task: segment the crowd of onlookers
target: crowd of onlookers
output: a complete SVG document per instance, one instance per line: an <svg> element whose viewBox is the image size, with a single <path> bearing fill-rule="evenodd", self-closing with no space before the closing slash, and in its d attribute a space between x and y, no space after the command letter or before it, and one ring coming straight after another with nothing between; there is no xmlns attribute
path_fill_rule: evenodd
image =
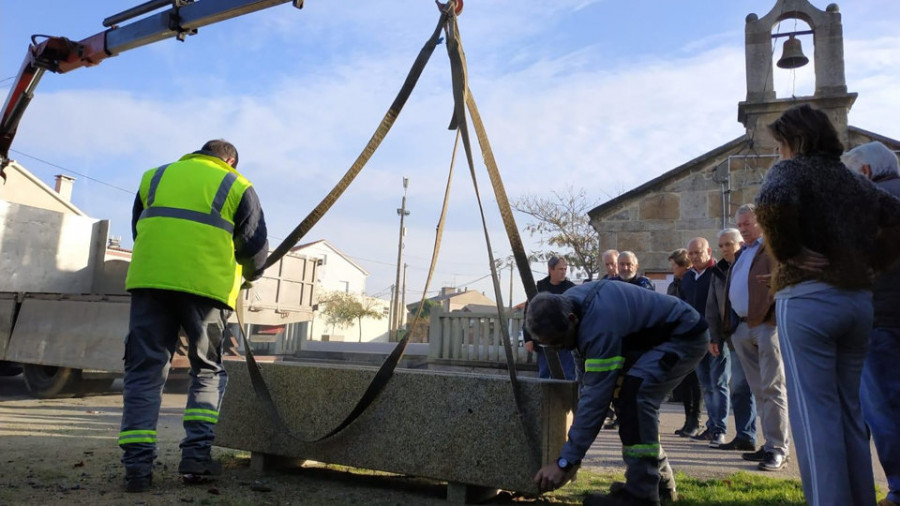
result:
<svg viewBox="0 0 900 506"><path fill-rule="evenodd" d="M768 128L779 147L781 158L767 175L755 203L740 205L734 216L735 227L717 233L718 261L707 238L695 237L668 257L674 279L666 292L688 303L708 322L710 338L708 352L676 390L684 406L685 422L675 434L703 442L716 449L742 451L741 457L768 471L781 471L795 449L807 502L814 505L863 505L876 503L870 448L871 434L890 489L878 506L900 505L900 402L900 376L892 371L900 362L900 218L900 171L896 155L878 141L845 150L826 114L805 104L788 110ZM651 280L639 274L639 261L633 252L604 251L605 278L656 290ZM565 292L565 262L553 278L553 265L541 291ZM728 415L733 412L735 433L728 435ZM614 428L617 423L611 410L605 428Z"/></svg>

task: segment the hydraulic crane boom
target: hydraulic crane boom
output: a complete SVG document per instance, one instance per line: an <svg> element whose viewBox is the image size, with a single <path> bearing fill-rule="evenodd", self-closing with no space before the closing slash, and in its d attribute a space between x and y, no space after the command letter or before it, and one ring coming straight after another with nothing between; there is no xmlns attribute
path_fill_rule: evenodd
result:
<svg viewBox="0 0 900 506"><path fill-rule="evenodd" d="M0 177L6 178L3 170L10 163L9 150L24 112L33 97L34 91L45 71L64 73L78 68L96 65L106 58L115 56L125 51L173 37L183 40L185 36L195 34L198 28L278 5L290 2L297 8L302 8L303 0L151 0L105 19L103 23L108 29L77 42L55 36L33 35L25 59L0 113ZM170 8L121 26L117 24L167 6Z"/></svg>

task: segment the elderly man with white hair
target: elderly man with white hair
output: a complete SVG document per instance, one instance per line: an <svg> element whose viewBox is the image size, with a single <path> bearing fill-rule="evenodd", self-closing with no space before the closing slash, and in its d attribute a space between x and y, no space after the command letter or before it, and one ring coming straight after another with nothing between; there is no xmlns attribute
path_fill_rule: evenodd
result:
<svg viewBox="0 0 900 506"><path fill-rule="evenodd" d="M630 251L622 251L618 257L618 276L612 279L623 281L645 288L655 291L655 286L649 278L638 275L639 262L636 255Z"/></svg>
<svg viewBox="0 0 900 506"><path fill-rule="evenodd" d="M736 436L730 442L711 446L724 450L755 451L757 432L756 420L757 416L755 400L741 362L736 356L730 356L731 376L730 393L736 431ZM736 349L729 336L737 324L727 317L730 308L727 304L726 278L711 277L705 316L710 327L711 342L710 351L714 356L718 356L723 345L728 347L729 353L733 355ZM718 244L722 257L717 264L722 273L728 273L736 258L738 251L745 243L739 230L735 228L727 228L718 232ZM724 327L726 322L730 322L729 328Z"/></svg>
<svg viewBox="0 0 900 506"><path fill-rule="evenodd" d="M868 351L863 368L860 393L860 398L865 420L870 430L889 485L888 496L878 504L882 506L895 506L900 504L900 425L896 424L900 417L900 408L895 400L900 394L900 382L894 370L900 361L900 265L876 277L873 289L874 322ZM900 198L900 169L896 155L881 142L872 142L857 147L844 154L841 159L849 169L869 179L879 188Z"/></svg>
<svg viewBox="0 0 900 506"><path fill-rule="evenodd" d="M602 252L602 260L607 273L600 279L614 279L618 274L618 262L619 252L613 248Z"/></svg>

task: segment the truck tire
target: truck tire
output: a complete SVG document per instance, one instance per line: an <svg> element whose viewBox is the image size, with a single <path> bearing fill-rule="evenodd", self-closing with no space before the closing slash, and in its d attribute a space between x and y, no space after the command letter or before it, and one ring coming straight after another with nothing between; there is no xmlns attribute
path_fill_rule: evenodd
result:
<svg viewBox="0 0 900 506"><path fill-rule="evenodd" d="M82 381L80 369L29 364L24 364L23 368L25 384L30 393L36 397L44 399L73 397L79 393Z"/></svg>
<svg viewBox="0 0 900 506"><path fill-rule="evenodd" d="M109 393L116 378L111 377L109 378L100 378L82 379L77 392L82 395L101 394Z"/></svg>
<svg viewBox="0 0 900 506"><path fill-rule="evenodd" d="M22 368L20 364L13 362L4 361L0 361L0 377L16 376L22 373Z"/></svg>

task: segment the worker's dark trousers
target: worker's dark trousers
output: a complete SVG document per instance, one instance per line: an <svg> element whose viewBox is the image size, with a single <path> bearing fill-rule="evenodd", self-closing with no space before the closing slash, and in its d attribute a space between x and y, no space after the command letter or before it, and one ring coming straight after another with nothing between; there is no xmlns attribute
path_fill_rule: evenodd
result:
<svg viewBox="0 0 900 506"><path fill-rule="evenodd" d="M119 444L124 452L122 459L129 476L149 475L156 455L156 430L161 402L162 390L167 377L171 358L177 346L179 328L183 328L189 342L188 353L192 379L183 420L186 436L181 445L183 459L209 460L221 399L227 383L227 375L221 363L224 323L231 311L222 308L222 304L207 298L176 291L145 289L132 290L129 333L125 345L124 405Z"/></svg>
<svg viewBox="0 0 900 506"><path fill-rule="evenodd" d="M652 501L659 501L659 489L675 489L675 479L664 450L659 443L659 407L672 389L678 385L687 374L695 368L707 351L709 341L708 330L684 340L665 342L642 354L624 374L614 400L614 406L620 423L619 432L623 447L623 458L626 464L626 489L635 497Z"/></svg>

